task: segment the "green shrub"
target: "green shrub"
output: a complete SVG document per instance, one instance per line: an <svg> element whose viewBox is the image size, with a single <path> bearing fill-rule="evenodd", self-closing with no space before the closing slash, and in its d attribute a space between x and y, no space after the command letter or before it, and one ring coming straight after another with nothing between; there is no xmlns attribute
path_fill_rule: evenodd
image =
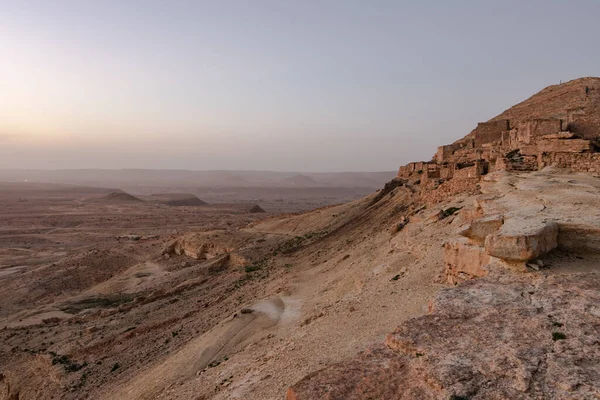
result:
<svg viewBox="0 0 600 400"><path fill-rule="evenodd" d="M461 207L451 207L445 210L442 210L443 218L445 218L450 216L454 214L461 209L463 208Z"/></svg>

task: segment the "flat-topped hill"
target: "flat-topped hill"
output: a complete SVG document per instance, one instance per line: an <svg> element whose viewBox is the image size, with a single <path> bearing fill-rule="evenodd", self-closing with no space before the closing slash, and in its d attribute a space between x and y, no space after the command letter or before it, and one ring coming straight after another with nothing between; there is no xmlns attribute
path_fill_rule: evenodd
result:
<svg viewBox="0 0 600 400"><path fill-rule="evenodd" d="M152 199L160 203L172 206L204 206L209 204L207 203L197 197L196 195L187 193L162 193L158 194L151 194Z"/></svg>
<svg viewBox="0 0 600 400"><path fill-rule="evenodd" d="M89 200L89 201L97 203L104 203L108 204L115 203L143 203L144 201L130 194L120 191L116 191L118 192L113 192L107 195L102 197Z"/></svg>

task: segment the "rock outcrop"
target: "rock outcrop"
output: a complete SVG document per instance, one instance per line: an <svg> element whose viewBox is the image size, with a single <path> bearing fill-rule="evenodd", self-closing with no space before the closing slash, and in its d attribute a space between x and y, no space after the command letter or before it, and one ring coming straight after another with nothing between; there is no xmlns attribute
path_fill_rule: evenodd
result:
<svg viewBox="0 0 600 400"><path fill-rule="evenodd" d="M356 400L372 398L391 399L530 399L534 398L595 399L600 397L600 371L598 338L600 334L600 275L595 273L552 276L548 278L517 275L500 269L479 280L470 281L456 288L440 291L430 314L409 321L387 336L384 345L375 346L352 360L333 365L306 377L288 390L287 400L324 399Z"/></svg>
<svg viewBox="0 0 600 400"><path fill-rule="evenodd" d="M485 240L485 248L487 253L491 256L509 261L518 262L522 262L530 260L554 249L557 247L558 229L558 225L554 222L535 221L527 220L511 219L495 233L488 235Z"/></svg>
<svg viewBox="0 0 600 400"><path fill-rule="evenodd" d="M217 239L210 239L210 235L198 234L187 234L174 241L162 251L161 255L184 255L191 258L199 260L208 260L228 254L236 248L234 244L229 241L220 241Z"/></svg>
<svg viewBox="0 0 600 400"><path fill-rule="evenodd" d="M600 274L597 265L600 246L600 214L595 212L600 206L600 146L600 78L584 78L547 88L488 122L480 123L470 134L454 143L440 147L431 162L413 162L400 168L396 180L420 195L422 202L431 204L446 200L457 194L480 193L456 220L462 225L444 244L445 281L456 287L442 290L431 305L428 314L405 322L386 337L384 344L373 346L353 359L332 365L308 375L287 391L287 400L322 399L528 399L600 399L600 307ZM432 215L430 224L438 222L446 213ZM539 268L559 268L560 272L548 272ZM572 172L587 172L574 177ZM569 257L577 262L564 263Z"/></svg>

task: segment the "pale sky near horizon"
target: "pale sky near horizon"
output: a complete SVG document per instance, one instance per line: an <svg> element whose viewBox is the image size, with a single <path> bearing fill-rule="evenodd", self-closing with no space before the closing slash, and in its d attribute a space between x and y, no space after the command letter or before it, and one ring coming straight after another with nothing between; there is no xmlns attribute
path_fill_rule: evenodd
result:
<svg viewBox="0 0 600 400"><path fill-rule="evenodd" d="M438 145L449 143L467 134L473 127L550 85L584 76L600 76L600 23L600 1L513 0L495 1L261 1L46 0L14 1L0 0L0 168L155 168L302 171L365 171L394 170L403 163L431 157Z"/></svg>

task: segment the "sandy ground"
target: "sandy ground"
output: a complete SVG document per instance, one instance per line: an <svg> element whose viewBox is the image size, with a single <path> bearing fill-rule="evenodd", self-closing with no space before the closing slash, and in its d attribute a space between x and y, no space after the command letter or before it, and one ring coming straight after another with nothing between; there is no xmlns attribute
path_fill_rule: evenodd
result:
<svg viewBox="0 0 600 400"><path fill-rule="evenodd" d="M4 191L0 259L3 307L0 312L1 360L4 397L17 394L24 398L276 398L306 373L354 353L368 343L377 341L400 321L420 313L440 285L434 282L442 267L440 260L442 236L430 237L450 229L451 219L430 228L417 224L396 235L394 221L412 206L414 195L408 189L397 190L372 206L372 196L343 205L322 208L306 214L274 217L263 214L248 214L234 207L178 207L141 203L106 204L88 199L105 196L106 191L44 187L36 191ZM163 256L161 251L188 231L198 235L211 249L234 248L234 253L196 260L184 254ZM414 215L416 221L427 215Z"/></svg>
<svg viewBox="0 0 600 400"><path fill-rule="evenodd" d="M283 399L286 389L309 373L352 356L369 345L382 342L385 335L401 323L426 311L430 301L443 286L440 279L443 269L443 243L464 224L475 206L475 196L458 196L447 202L428 207L421 206L411 188L399 187L381 196L373 195L346 204L321 208L304 214L272 216L222 208L173 208L143 204L105 205L67 198L49 200L48 194L27 202L5 199L0 252L0 279L5 289L2 293L0 367L0 397L80 399L84 398L143 399ZM486 192L492 187L511 193L498 202L503 206L542 214L558 195L579 191L597 196L596 178L537 174L528 178L492 180L483 185ZM546 263L565 265L561 258L584 269L573 254L551 253ZM440 220L438 211L451 207L463 207L459 213ZM169 244L186 239L179 255ZM398 232L397 226L403 217L411 222ZM198 260L189 255L207 253ZM584 263L591 269L596 258ZM580 213L571 209L574 222ZM140 236L135 240L122 237Z"/></svg>

